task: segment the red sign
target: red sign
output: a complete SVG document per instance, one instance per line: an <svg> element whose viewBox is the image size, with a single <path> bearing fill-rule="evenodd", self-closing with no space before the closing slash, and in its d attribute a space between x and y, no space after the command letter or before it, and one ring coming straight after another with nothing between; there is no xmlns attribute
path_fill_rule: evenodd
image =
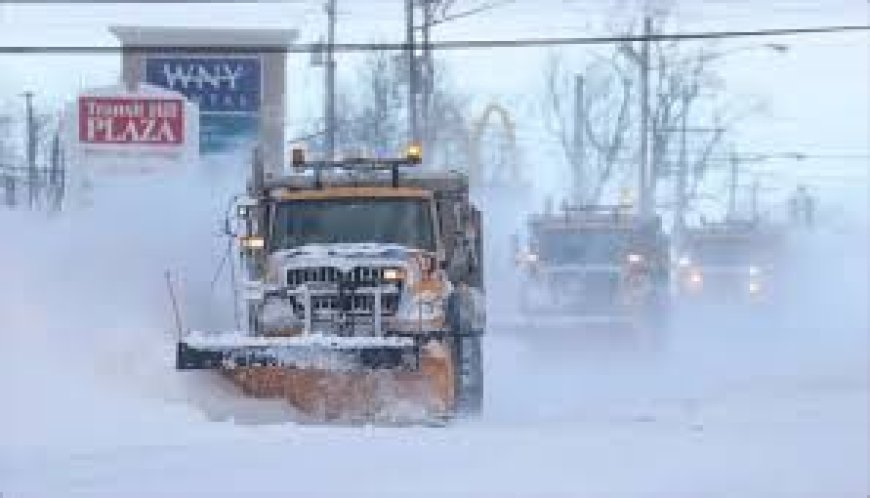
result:
<svg viewBox="0 0 870 498"><path fill-rule="evenodd" d="M105 97L83 97L79 98L78 106L79 114L79 141L83 143L108 144L132 144L176 145L184 143L184 101L180 99Z"/></svg>

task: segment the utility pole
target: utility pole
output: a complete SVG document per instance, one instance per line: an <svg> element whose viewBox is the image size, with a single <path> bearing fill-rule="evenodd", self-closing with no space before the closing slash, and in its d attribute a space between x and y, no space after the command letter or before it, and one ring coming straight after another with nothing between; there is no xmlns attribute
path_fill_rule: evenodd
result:
<svg viewBox="0 0 870 498"><path fill-rule="evenodd" d="M433 21L433 14L432 10L438 0L422 0L423 20L421 27L422 35L422 66L418 68L421 79L421 122L422 126L421 135L421 140L424 145L424 150L427 150L431 139L432 128L430 120L431 114L431 105L434 87L434 64L431 43L431 29Z"/></svg>
<svg viewBox="0 0 870 498"><path fill-rule="evenodd" d="M414 5L414 0L405 0L406 42L406 48L408 61L408 113L409 135L409 142L416 144L419 140L417 96L418 90L418 71L415 44Z"/></svg>
<svg viewBox="0 0 870 498"><path fill-rule="evenodd" d="M33 108L33 102L34 92L28 91L21 94L25 98L26 106L26 153L28 186L28 199L29 207L33 210L36 200L36 178L37 174L36 167L36 156L37 150L35 123Z"/></svg>
<svg viewBox="0 0 870 498"><path fill-rule="evenodd" d="M435 67L431 39L432 27L482 13L518 0L494 0L462 12L448 14L446 10L452 6L454 0L405 0L406 44L408 63L408 108L409 138L411 142L422 143L424 150L430 150L436 139L436 128L432 123L432 109L435 92ZM438 7L443 7L441 13L437 12Z"/></svg>
<svg viewBox="0 0 870 498"><path fill-rule="evenodd" d="M641 156L639 176L638 180L639 214L645 218L651 217L653 213L653 202L651 188L649 146L649 98L650 38L652 30L652 22L651 17L645 16L644 21L643 41L640 60L641 82L641 107L640 152Z"/></svg>
<svg viewBox="0 0 870 498"><path fill-rule="evenodd" d="M732 151L730 159L730 170L729 189L728 202L726 216L726 220L733 220L736 214L736 200L739 169L739 160L737 154Z"/></svg>
<svg viewBox="0 0 870 498"><path fill-rule="evenodd" d="M585 163L585 118L584 79L583 74L575 74L574 85L574 115L573 138L573 167L574 171L573 180L574 203L581 204L586 201L585 190L586 186Z"/></svg>
<svg viewBox="0 0 870 498"><path fill-rule="evenodd" d="M52 141L51 156L51 168L49 174L49 182L48 195L51 203L50 208L59 212L62 206L64 192L65 188L64 183L64 175L65 175L61 145L60 132L56 131Z"/></svg>
<svg viewBox="0 0 870 498"><path fill-rule="evenodd" d="M326 160L333 160L335 157L336 114L335 109L335 76L336 64L334 56L336 13L336 0L327 0L325 7L328 19L325 68L325 86L324 113L326 129Z"/></svg>

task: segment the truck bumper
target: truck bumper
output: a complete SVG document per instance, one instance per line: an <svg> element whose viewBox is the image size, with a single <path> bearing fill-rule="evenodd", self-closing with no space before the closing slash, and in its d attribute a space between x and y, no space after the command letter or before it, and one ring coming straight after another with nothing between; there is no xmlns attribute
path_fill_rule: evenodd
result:
<svg viewBox="0 0 870 498"><path fill-rule="evenodd" d="M315 335L291 337L254 337L235 333L219 334L204 334L194 332L179 340L176 347L176 369L183 370L228 369L242 367L269 366L306 368L335 371L397 370L415 370L419 368L420 348L414 338L400 337L336 337Z"/></svg>

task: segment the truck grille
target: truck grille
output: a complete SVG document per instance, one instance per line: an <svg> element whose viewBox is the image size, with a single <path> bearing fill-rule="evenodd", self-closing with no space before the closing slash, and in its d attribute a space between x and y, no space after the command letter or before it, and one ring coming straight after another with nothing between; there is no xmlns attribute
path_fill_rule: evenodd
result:
<svg viewBox="0 0 870 498"><path fill-rule="evenodd" d="M369 294L346 295L342 297L337 295L318 295L312 296L312 306L315 317L326 312L342 312L360 316L373 314L374 308L374 296ZM381 315L386 316L394 316L398 309L399 295L395 293L381 294ZM300 319L304 317L304 307L301 298L293 298L292 302L295 316Z"/></svg>
<svg viewBox="0 0 870 498"><path fill-rule="evenodd" d="M336 284L341 283L350 284L379 283L383 280L384 270L387 268L375 267L364 267L360 266L354 268L348 272L344 272L334 267L320 267L291 269L287 270L287 286L292 287L304 284L315 283L329 283Z"/></svg>
<svg viewBox="0 0 870 498"><path fill-rule="evenodd" d="M559 292L566 301L591 302L614 302L619 298L621 286L621 276L618 272L608 271L584 271L580 272L568 272L550 275L550 282L551 290Z"/></svg>
<svg viewBox="0 0 870 498"><path fill-rule="evenodd" d="M599 290L604 292L615 291L620 284L621 276L618 272L604 271L588 271L584 272L568 272L551 275L551 282L557 286L563 286L569 288L579 288L591 290Z"/></svg>
<svg viewBox="0 0 870 498"><path fill-rule="evenodd" d="M287 269L287 285L292 288L297 286L315 284L315 288L319 285L319 289L311 295L312 311L315 319L321 316L339 313L361 316L373 315L375 296L365 289L383 285L384 271L388 268L358 266L349 271L343 271L334 267L319 267ZM388 292L385 288L381 295L381 312L383 316L394 316L399 308L399 299L402 289L402 281L397 281ZM301 297L291 297L294 314L299 318L304 318L304 304Z"/></svg>

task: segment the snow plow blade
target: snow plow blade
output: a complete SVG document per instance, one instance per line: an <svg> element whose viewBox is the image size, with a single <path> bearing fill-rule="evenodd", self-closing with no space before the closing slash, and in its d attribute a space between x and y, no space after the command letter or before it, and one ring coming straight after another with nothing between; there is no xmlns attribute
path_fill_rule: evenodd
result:
<svg viewBox="0 0 870 498"><path fill-rule="evenodd" d="M450 355L443 345L431 343L420 346L411 338L366 338L310 336L222 338L196 335L179 341L177 351L177 368L181 370L213 369L219 371L239 388L244 395L256 398L283 398L296 410L300 421L313 422L412 424L443 424L452 414L455 405L454 370Z"/></svg>
<svg viewBox="0 0 870 498"><path fill-rule="evenodd" d="M381 370L417 370L419 361L419 349L412 339L391 337L366 338L310 336L290 337L255 337L224 334L211 334L191 333L177 343L176 356L176 369L183 370L226 369L245 367L290 367L337 371Z"/></svg>

